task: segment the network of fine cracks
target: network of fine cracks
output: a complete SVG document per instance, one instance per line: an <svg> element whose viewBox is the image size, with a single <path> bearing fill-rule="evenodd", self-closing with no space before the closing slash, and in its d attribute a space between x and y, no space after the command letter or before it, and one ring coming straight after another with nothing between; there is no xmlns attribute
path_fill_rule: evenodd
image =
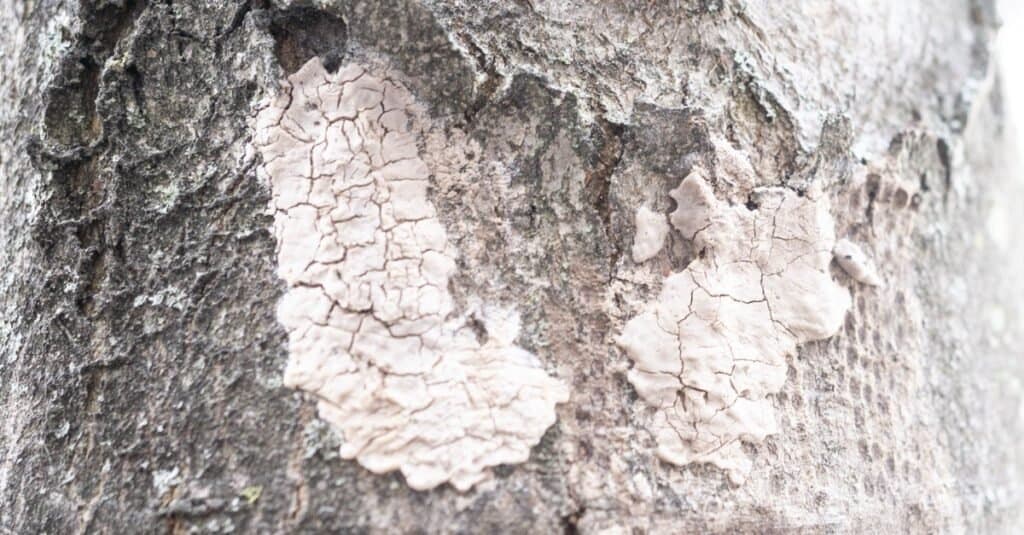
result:
<svg viewBox="0 0 1024 535"><path fill-rule="evenodd" d="M661 459L679 466L702 461L722 468L736 485L746 480L753 463L743 451L741 441L756 443L777 431L774 410L767 396L780 391L787 377L787 360L801 343L828 338L838 331L851 301L848 292L832 280L828 269L836 236L827 198L815 189L801 195L787 188L752 189L752 208L718 199L698 166L671 192L679 207L669 217L673 227L692 242L701 255L682 271L665 278L660 295L627 323L617 341L635 364L627 376L643 400L655 410L650 427L658 442L657 454ZM738 176L734 184L753 184L753 177ZM750 166L734 166L731 172L741 174Z"/></svg>
<svg viewBox="0 0 1024 535"><path fill-rule="evenodd" d="M489 466L527 461L529 450L555 421L555 404L568 400L568 388L545 372L535 356L514 344L520 326L515 312L487 305L459 314L448 289L457 254L427 195L430 171L418 153L416 133L409 127L415 101L401 85L351 64L331 75L316 57L287 79L276 99L258 111L255 142L263 158L261 174L271 185L280 278L289 286L278 307L278 319L288 332L289 359L284 383L316 395L320 415L338 431L343 441L341 454L378 473L401 470L411 488L426 489L447 482L464 491L487 476ZM488 335L481 341L468 316L479 315Z"/></svg>

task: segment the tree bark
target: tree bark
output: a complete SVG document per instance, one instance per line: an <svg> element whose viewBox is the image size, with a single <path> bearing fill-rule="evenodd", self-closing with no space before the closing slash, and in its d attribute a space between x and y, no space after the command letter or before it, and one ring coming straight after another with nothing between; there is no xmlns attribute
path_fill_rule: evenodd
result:
<svg viewBox="0 0 1024 535"><path fill-rule="evenodd" d="M0 529L3 533L368 532L659 533L714 532L1013 532L1020 529L1021 337L1024 257L1017 252L1015 200L1021 198L992 51L997 20L991 0L835 2L708 0L651 3L439 0L151 2L144 0L0 2L0 251ZM407 91L415 103L418 154L430 170L428 198L459 256L447 287L460 314L482 301L516 310L521 328L514 340L570 393L525 463L497 465L466 492L447 484L413 491L399 472L374 473L338 453L344 438L319 416L313 395L283 385L289 338L274 312L288 285L278 277L278 248L264 156L255 146L257 111L282 90L280 81L316 57L329 72L352 64ZM653 222L678 209L673 189L699 169L724 209L762 211L756 192L827 201L835 236L858 244L876 266L882 286L864 285L834 263L827 275L852 298L841 327L823 339L805 338L785 362L785 384L765 398L778 428L761 441L745 436L735 443L752 465L741 479L710 461L672 464L658 457L652 407L630 381L634 361L619 343L625 325L657 298L667 277L706 260L701 241L672 230L658 249L633 257L638 208ZM733 184L737 166L752 170L747 187ZM487 326L466 321L487 339Z"/></svg>

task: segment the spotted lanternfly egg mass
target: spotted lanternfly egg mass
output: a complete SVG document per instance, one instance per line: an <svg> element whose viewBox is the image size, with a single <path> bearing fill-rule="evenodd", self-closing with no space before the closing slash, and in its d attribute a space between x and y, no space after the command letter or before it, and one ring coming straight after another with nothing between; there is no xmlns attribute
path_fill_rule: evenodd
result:
<svg viewBox="0 0 1024 535"><path fill-rule="evenodd" d="M320 414L342 437L341 455L377 473L400 470L413 489L428 489L448 481L462 491L487 477L489 466L526 462L531 448L556 420L555 405L568 399L567 387L547 374L535 356L514 344L519 328L516 313L490 306L482 316L490 336L479 341L465 314L459 315L448 289L457 254L427 195L430 171L419 155L416 132L409 129L413 98L402 86L352 65L330 75L316 58L286 80L278 97L257 114L256 143L263 159L261 174L271 185L279 275L288 284L276 315L288 333L288 360L284 384L316 395Z"/></svg>

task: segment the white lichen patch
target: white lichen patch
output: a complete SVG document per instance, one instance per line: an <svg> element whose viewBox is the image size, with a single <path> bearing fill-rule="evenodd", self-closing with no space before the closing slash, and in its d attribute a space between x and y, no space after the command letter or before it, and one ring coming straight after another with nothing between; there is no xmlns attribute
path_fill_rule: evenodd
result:
<svg viewBox="0 0 1024 535"><path fill-rule="evenodd" d="M787 377L787 361L800 343L827 338L837 332L850 305L850 295L830 278L829 269L834 241L834 226L827 199L814 190L803 196L784 188L755 189L756 209L718 200L700 169L693 170L671 194L679 206L670 218L674 227L693 242L700 255L684 271L668 276L658 297L627 323L617 341L634 363L627 377L644 401L655 409L650 427L658 442L657 456L678 466L701 461L719 466L737 485L745 480L752 465L740 441L756 443L778 430L772 403L767 396L780 391Z"/></svg>
<svg viewBox="0 0 1024 535"><path fill-rule="evenodd" d="M846 273L859 282L871 286L882 286L882 281L873 262L858 245L846 239L841 239L834 245L833 254L838 264Z"/></svg>
<svg viewBox="0 0 1024 535"><path fill-rule="evenodd" d="M329 74L315 58L284 82L279 97L258 113L256 143L263 157L262 175L270 180L280 275L289 286L278 307L278 320L287 329L289 358L284 384L316 395L320 414L342 437L341 455L377 473L401 470L412 489L428 489L448 481L462 491L485 478L491 465L525 462L531 449L556 419L555 405L568 397L567 387L546 373L534 355L513 344L519 329L516 314L483 306L484 336L471 326L468 312L458 315L449 288L457 254L427 195L431 172L419 155L416 133L410 129L414 100L404 88L354 65Z"/></svg>
<svg viewBox="0 0 1024 535"><path fill-rule="evenodd" d="M669 225L664 214L653 211L642 205L635 213L635 225L636 231L632 248L632 257L635 263L642 263L657 255L662 248L669 231Z"/></svg>

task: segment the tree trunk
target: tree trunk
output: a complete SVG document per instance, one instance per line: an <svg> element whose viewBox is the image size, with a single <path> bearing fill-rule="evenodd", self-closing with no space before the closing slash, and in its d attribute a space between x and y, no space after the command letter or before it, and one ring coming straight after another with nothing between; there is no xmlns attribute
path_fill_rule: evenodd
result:
<svg viewBox="0 0 1024 535"><path fill-rule="evenodd" d="M991 48L997 20L991 0L834 2L711 0L648 3L443 0L150 2L143 0L0 2L0 249L0 533L370 532L657 533L723 532L1014 532L1020 529L1021 337L1024 257L1016 252L1014 200L1020 198ZM355 257L375 243L386 249L386 268ZM416 283L393 267L411 257L428 282ZM345 268L355 273L336 290L324 278ZM339 260L323 261L327 236L339 243ZM371 221L365 243L349 227L351 221ZM307 183L295 203L283 204L294 185Z"/></svg>

